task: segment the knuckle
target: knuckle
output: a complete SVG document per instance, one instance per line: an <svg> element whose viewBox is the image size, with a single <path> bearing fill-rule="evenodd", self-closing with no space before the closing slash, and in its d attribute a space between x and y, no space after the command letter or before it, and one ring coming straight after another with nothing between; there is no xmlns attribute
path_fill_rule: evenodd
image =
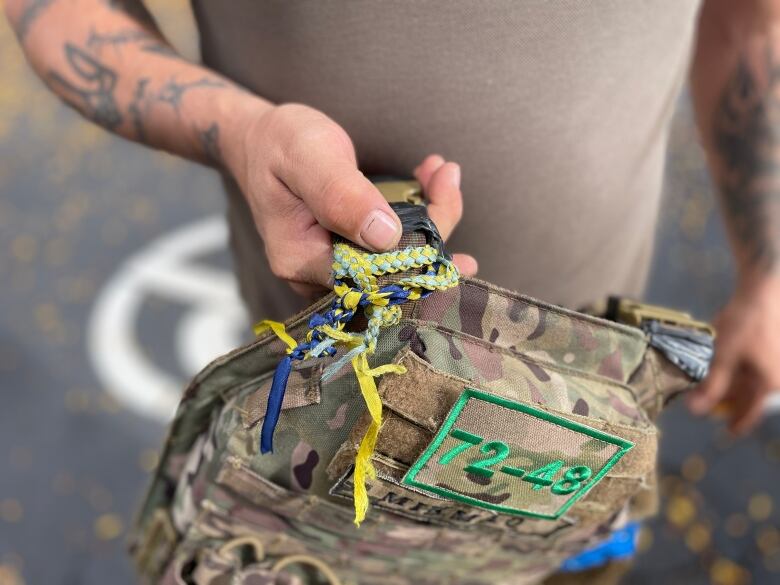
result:
<svg viewBox="0 0 780 585"><path fill-rule="evenodd" d="M326 117L309 121L298 128L292 140L291 148L293 152L301 153L314 152L319 152L323 149L347 154L350 158L354 158L354 148L351 140L344 130Z"/></svg>
<svg viewBox="0 0 780 585"><path fill-rule="evenodd" d="M271 115L273 120L277 123L282 125L286 128L296 128L308 126L317 123L323 119L324 115L309 106L297 103L286 103L273 108Z"/></svg>
<svg viewBox="0 0 780 585"><path fill-rule="evenodd" d="M312 110L311 108L302 104L294 102L289 102L277 106L275 110L279 115L284 117L289 116L296 117L309 114Z"/></svg>
<svg viewBox="0 0 780 585"><path fill-rule="evenodd" d="M285 152L294 152L309 147L330 132L327 128L335 124L324 115L310 107L294 103L290 103L274 107L265 117L265 125L267 131Z"/></svg>
<svg viewBox="0 0 780 585"><path fill-rule="evenodd" d="M275 107L261 118L265 131L273 136L283 136L288 133L291 123L295 118L295 105L291 104L286 104Z"/></svg>

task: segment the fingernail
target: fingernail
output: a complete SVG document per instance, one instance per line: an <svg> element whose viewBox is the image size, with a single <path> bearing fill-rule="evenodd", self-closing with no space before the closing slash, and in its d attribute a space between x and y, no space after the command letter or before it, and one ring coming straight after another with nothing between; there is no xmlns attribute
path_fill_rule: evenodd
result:
<svg viewBox="0 0 780 585"><path fill-rule="evenodd" d="M452 181L455 187L458 188L460 187L461 177L461 169L459 165L455 165L455 167L452 173Z"/></svg>
<svg viewBox="0 0 780 585"><path fill-rule="evenodd" d="M369 216L360 234L363 241L372 247L378 250L385 250L395 245L399 237L400 227L388 214L381 210L374 210Z"/></svg>

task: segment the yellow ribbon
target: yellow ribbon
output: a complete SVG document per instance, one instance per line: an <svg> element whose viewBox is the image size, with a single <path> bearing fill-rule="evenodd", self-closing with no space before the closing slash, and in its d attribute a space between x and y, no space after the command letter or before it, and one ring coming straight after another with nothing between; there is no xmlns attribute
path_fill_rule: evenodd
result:
<svg viewBox="0 0 780 585"><path fill-rule="evenodd" d="M371 422L360 444L356 457L353 478L353 491L355 514L354 522L358 527L365 518L369 503L365 482L367 477L376 480L376 472L371 460L375 448L382 422L382 404L374 378L387 373L402 374L406 372L406 368L400 364L387 364L371 369L369 365L366 353L360 353L351 360L359 385L362 394L371 418Z"/></svg>
<svg viewBox="0 0 780 585"><path fill-rule="evenodd" d="M291 353L296 348L298 344L286 331L285 325L283 323L271 320L264 320L257 323L253 328L255 335L259 336L266 331L270 330L280 339L288 345L287 354Z"/></svg>

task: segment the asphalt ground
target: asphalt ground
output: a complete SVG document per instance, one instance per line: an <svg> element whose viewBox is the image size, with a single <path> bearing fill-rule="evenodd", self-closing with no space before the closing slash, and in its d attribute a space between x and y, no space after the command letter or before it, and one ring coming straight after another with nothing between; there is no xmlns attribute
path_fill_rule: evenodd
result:
<svg viewBox="0 0 780 585"><path fill-rule="evenodd" d="M224 243L223 199L215 172L120 140L87 124L57 102L28 69L5 22L0 24L0 585L41 584L127 584L136 582L125 548L125 538L162 441L165 421L185 380L210 358L248 335ZM663 414L660 464L664 499L659 517L645 527L640 540L642 552L626 583L761 585L780 583L780 416L772 414L750 438L731 440L719 422L694 419L677 403ZM733 268L700 152L694 138L689 106L683 98L672 134L666 197L648 300L688 309L701 318L710 317L730 296ZM192 27L183 2L153 2L155 11L188 55L193 53Z"/></svg>

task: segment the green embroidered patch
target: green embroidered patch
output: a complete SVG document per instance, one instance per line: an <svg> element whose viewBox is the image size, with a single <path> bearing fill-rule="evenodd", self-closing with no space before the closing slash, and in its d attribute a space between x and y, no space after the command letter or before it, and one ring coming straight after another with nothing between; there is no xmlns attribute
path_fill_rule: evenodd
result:
<svg viewBox="0 0 780 585"><path fill-rule="evenodd" d="M631 442L536 408L471 388L466 388L450 412L433 440L403 478L402 483L446 498L499 512L552 520L557 519L591 488L635 445Z"/></svg>

